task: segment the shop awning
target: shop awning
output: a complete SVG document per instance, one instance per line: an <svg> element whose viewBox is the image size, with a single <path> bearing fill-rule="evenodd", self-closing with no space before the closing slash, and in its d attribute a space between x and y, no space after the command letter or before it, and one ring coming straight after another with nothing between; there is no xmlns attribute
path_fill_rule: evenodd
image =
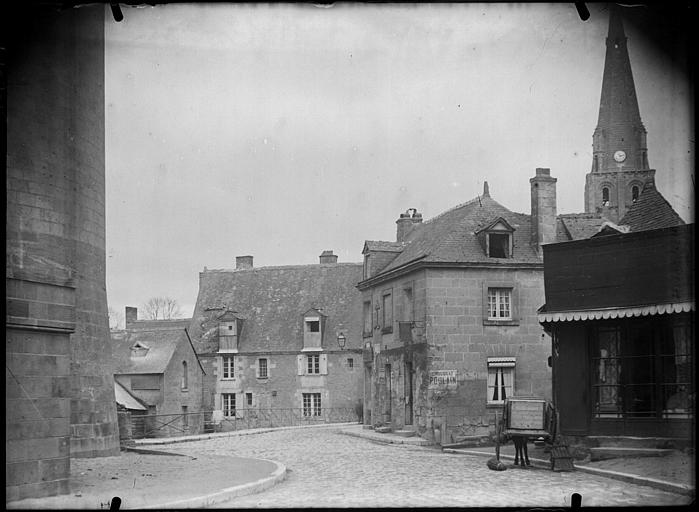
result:
<svg viewBox="0 0 699 512"><path fill-rule="evenodd" d="M489 367L514 367L516 362L516 357L487 357L487 363Z"/></svg>
<svg viewBox="0 0 699 512"><path fill-rule="evenodd" d="M134 410L147 410L147 408L143 405L125 389L122 385L115 381L115 398L117 403L121 405L127 409Z"/></svg>
<svg viewBox="0 0 699 512"><path fill-rule="evenodd" d="M579 321L609 319L626 318L695 311L695 303L693 302L685 302L649 305L644 306L624 307L607 308L586 310L548 312L542 312L538 314L538 322L545 323L569 321Z"/></svg>

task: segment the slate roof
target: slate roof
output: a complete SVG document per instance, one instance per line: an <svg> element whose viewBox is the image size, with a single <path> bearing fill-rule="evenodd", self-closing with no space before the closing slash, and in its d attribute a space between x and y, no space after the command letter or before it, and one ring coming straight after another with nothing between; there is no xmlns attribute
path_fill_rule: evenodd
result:
<svg viewBox="0 0 699 512"><path fill-rule="evenodd" d="M122 331L118 333L112 333L111 340L115 374L157 374L164 373L179 343L189 344L183 327L178 326L168 330L162 329L147 330L143 329ZM131 347L137 342L150 348L147 354L141 357L131 357Z"/></svg>
<svg viewBox="0 0 699 512"><path fill-rule="evenodd" d="M530 215L512 212L497 202L488 195L484 195L455 207L427 221L415 225L405 238L405 248L400 255L381 270L382 273L402 266L408 263L419 260L428 263L446 262L455 263L484 263L510 265L514 263L541 263L541 260L531 243L531 226ZM514 229L513 258L491 258L486 255L484 248L475 233L493 223L498 217L502 217Z"/></svg>
<svg viewBox="0 0 699 512"><path fill-rule="evenodd" d="M367 240L365 242L364 251L377 251L398 252L402 251L404 247L404 244L400 242L376 241Z"/></svg>
<svg viewBox="0 0 699 512"><path fill-rule="evenodd" d="M181 329L188 327L191 322L191 318L186 318L182 319L154 320L138 320L130 322L127 327L130 330L161 330L159 329L170 330L179 328Z"/></svg>
<svg viewBox="0 0 699 512"><path fill-rule="evenodd" d="M133 395L122 385L116 380L114 380L115 394L115 398L117 403L121 405L127 409L134 410L147 410L147 407L143 403L143 402Z"/></svg>
<svg viewBox="0 0 699 512"><path fill-rule="evenodd" d="M573 214L564 214L558 215L557 224L557 242L584 239L589 238L598 232L601 228L606 219L601 215L593 213L577 213Z"/></svg>
<svg viewBox="0 0 699 512"><path fill-rule="evenodd" d="M684 225L685 223L658 190L657 190L652 181L647 181L644 186L636 202L632 205L618 224L629 226L631 232L635 232Z"/></svg>
<svg viewBox="0 0 699 512"><path fill-rule="evenodd" d="M362 264L354 263L323 264L267 267L236 270L205 270L200 273L199 292L189 333L200 354L217 350L216 317L221 314L220 309L206 312L207 308L226 307L239 313L244 319L238 345L239 352L256 351L298 350L303 349L303 314L312 308L318 308L326 317L323 342L323 347L336 348L335 331L341 322L346 334L348 348L361 348L361 294L355 287L362 277Z"/></svg>

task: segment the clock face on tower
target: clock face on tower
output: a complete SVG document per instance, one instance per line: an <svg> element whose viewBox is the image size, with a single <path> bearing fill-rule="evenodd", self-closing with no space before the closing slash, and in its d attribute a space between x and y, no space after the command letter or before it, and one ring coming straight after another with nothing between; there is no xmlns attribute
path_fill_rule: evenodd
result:
<svg viewBox="0 0 699 512"><path fill-rule="evenodd" d="M626 158L626 154L623 150L619 150L615 152L613 156L615 161L619 163L623 162Z"/></svg>

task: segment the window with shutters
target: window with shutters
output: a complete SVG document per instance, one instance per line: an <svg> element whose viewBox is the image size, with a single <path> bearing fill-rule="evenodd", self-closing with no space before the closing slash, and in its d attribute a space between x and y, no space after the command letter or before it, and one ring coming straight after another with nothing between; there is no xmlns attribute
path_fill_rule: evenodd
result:
<svg viewBox="0 0 699 512"><path fill-rule="evenodd" d="M516 361L515 357L495 357L493 358L488 358L487 391L487 404L492 405L503 404L505 399L514 395L514 373Z"/></svg>
<svg viewBox="0 0 699 512"><path fill-rule="evenodd" d="M307 374L320 374L320 355L318 354L306 355L307 365Z"/></svg>
<svg viewBox="0 0 699 512"><path fill-rule="evenodd" d="M298 355L297 358L298 375L302 376L305 375L327 375L327 354L320 353L318 354L306 354Z"/></svg>

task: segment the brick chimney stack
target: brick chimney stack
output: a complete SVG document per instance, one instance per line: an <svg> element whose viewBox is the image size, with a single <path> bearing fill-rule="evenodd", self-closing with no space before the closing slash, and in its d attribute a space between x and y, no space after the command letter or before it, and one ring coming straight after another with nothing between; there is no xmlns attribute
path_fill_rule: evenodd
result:
<svg viewBox="0 0 699 512"><path fill-rule="evenodd" d="M557 179L550 176L550 168L537 168L535 177L530 179L531 191L531 244L539 247L542 245L555 242L556 234L556 218L557 214L556 205L556 185Z"/></svg>
<svg viewBox="0 0 699 512"><path fill-rule="evenodd" d="M137 307L125 306L125 328L129 328L130 324L135 323L138 319Z"/></svg>
<svg viewBox="0 0 699 512"><path fill-rule="evenodd" d="M338 259L338 256L333 254L333 250L326 250L321 253L319 259L320 264L336 264Z"/></svg>
<svg viewBox="0 0 699 512"><path fill-rule="evenodd" d="M414 227L417 224L422 223L422 214L418 212L416 208L409 208L405 213L401 213L399 218L396 222L397 226L397 234L396 238L397 242L403 242L408 234Z"/></svg>
<svg viewBox="0 0 699 512"><path fill-rule="evenodd" d="M236 270L253 269L253 256L248 255L246 256L236 256Z"/></svg>

